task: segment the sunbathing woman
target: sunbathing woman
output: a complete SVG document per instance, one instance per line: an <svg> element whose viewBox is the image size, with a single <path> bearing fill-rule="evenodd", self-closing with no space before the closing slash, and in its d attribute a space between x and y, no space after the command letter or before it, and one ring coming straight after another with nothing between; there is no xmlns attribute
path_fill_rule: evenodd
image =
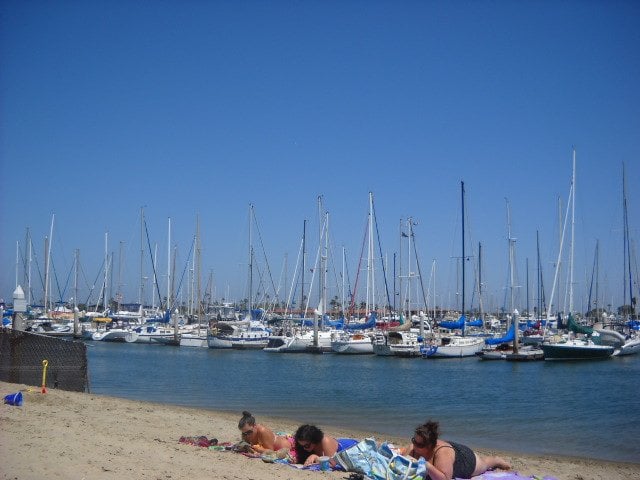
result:
<svg viewBox="0 0 640 480"><path fill-rule="evenodd" d="M338 439L325 435L320 429L313 425L302 425L297 430L294 436L296 444L295 444L297 455L297 462L306 466L319 462L319 457L324 456L331 457L336 453L346 449L358 443L356 439L342 438Z"/></svg>
<svg viewBox="0 0 640 480"><path fill-rule="evenodd" d="M244 411L242 417L239 422L238 427L241 432L242 440L250 444L254 451L261 454L267 451L277 451L285 448L288 450L295 451L293 447L294 441L292 437L289 438L276 435L272 430L260 424L257 424L255 419L250 412Z"/></svg>
<svg viewBox="0 0 640 480"><path fill-rule="evenodd" d="M418 459L422 456L426 461L427 473L431 480L450 480L454 478L463 478L467 479L481 474L490 469L497 468L510 470L511 466L502 458L494 456L480 456L464 445L439 439L439 423L431 421L415 428L415 433L411 440L412 445L400 450L402 453Z"/></svg>

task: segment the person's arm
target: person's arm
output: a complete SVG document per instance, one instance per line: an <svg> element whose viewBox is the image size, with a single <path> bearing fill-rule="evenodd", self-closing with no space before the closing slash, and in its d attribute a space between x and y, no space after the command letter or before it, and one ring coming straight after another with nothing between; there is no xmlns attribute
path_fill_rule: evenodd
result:
<svg viewBox="0 0 640 480"><path fill-rule="evenodd" d="M412 449L413 451L412 445L408 445L408 446L398 448L397 451L400 455L407 456L409 456L413 458L412 453Z"/></svg>
<svg viewBox="0 0 640 480"><path fill-rule="evenodd" d="M316 448L312 454L305 460L304 465L306 466L310 465L314 463L319 463L319 456L326 456L330 457L334 455L337 451L338 447L338 442L333 437L329 437L325 435L322 441Z"/></svg>

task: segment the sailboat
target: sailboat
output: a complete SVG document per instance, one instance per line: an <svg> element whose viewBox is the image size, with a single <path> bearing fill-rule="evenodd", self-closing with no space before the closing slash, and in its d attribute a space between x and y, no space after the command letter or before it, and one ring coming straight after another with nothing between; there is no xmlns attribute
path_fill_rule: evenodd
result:
<svg viewBox="0 0 640 480"><path fill-rule="evenodd" d="M464 332L466 320L465 311L465 263L466 259L465 252L465 195L464 182L461 180L462 230L462 310L461 315L458 321L450 322L440 322L438 327L452 330L459 329L463 335L442 335L431 340L428 344L423 346L422 351L423 358L453 358L473 356L478 352L482 350L484 343L484 339L480 337L473 337L465 336Z"/></svg>
<svg viewBox="0 0 640 480"><path fill-rule="evenodd" d="M208 347L215 349L262 349L268 345L271 331L263 322L263 310L253 308L253 277L254 255L252 232L253 222L255 221L254 206L249 204L249 237L248 272L248 301L247 312L243 320L235 321L218 321L210 330L207 337Z"/></svg>
<svg viewBox="0 0 640 480"><path fill-rule="evenodd" d="M507 214L508 234L509 258L509 285L510 297L511 323L505 336L501 338L486 339L485 342L488 346L495 345L499 345L495 349L485 350L478 353L481 359L487 360L496 359L516 361L543 360L543 351L531 345L523 346L520 345L519 325L519 312L515 307L514 296L515 280L514 276L515 260L515 244L516 240L511 234L511 218L509 204L507 199Z"/></svg>
<svg viewBox="0 0 640 480"><path fill-rule="evenodd" d="M634 282L632 276L628 215L626 191L626 178L624 164L623 162L623 237L624 241L623 256L624 263L623 268L623 307L626 311L626 318L621 327L618 323L618 331L607 328L597 330L603 339L603 343L613 345L615 349L612 356L623 356L640 353L640 323L636 320L631 320L629 313L635 312L636 300L633 290ZM628 285L629 303L627 305L627 287Z"/></svg>
<svg viewBox="0 0 640 480"><path fill-rule="evenodd" d="M573 360L604 359L610 357L614 351L613 346L605 345L594 342L593 337L600 337L592 328L579 325L575 322L572 314L573 310L573 264L575 221L576 157L574 148L573 155L572 177L569 200L571 207L571 234L569 268L569 308L568 327L570 331L568 339L556 343L546 340L541 344L545 360ZM569 209L565 218L565 225L568 218ZM585 335L578 338L577 335Z"/></svg>
<svg viewBox="0 0 640 480"><path fill-rule="evenodd" d="M194 260L194 267L196 278L196 287L197 323L196 327L188 331L184 330L180 332L180 347L208 347L207 336L207 329L202 327L203 309L201 282L201 243L199 222L199 218L196 219L196 254Z"/></svg>
<svg viewBox="0 0 640 480"><path fill-rule="evenodd" d="M320 216L323 220L320 230L320 240L318 250L318 256L322 264L321 268L313 268L312 284L316 273L319 273L320 281L320 289L319 302L313 319L305 317L308 307L308 299L305 295L304 273L306 269L306 220L304 221L300 255L302 266L300 270L301 299L300 304L301 308L300 317L296 318L285 318L282 334L278 335L271 335L267 344L263 350L267 352L280 353L323 353L331 351L332 329L323 328L328 321L325 314L326 294L324 273L326 269L327 252L326 248L321 256L323 238L328 246L328 216L321 213L321 197L318 197ZM293 283L298 279L295 273Z"/></svg>
<svg viewBox="0 0 640 480"><path fill-rule="evenodd" d="M373 203L373 193L369 191L369 209L367 229L368 246L367 263L367 295L366 308L367 316L365 322L357 322L345 324L341 331L337 331L333 333L331 343L331 348L334 353L343 354L374 354L374 349L372 341L373 335L372 331L376 326L377 314L375 310L375 273L374 250L374 241L373 230L375 218Z"/></svg>

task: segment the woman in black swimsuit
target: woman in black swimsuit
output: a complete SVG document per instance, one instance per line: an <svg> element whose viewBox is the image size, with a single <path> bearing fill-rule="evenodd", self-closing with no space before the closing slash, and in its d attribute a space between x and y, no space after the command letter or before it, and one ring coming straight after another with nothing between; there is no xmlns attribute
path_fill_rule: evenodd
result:
<svg viewBox="0 0 640 480"><path fill-rule="evenodd" d="M432 480L450 480L454 478L469 478L481 474L490 469L497 468L510 470L511 466L502 458L494 456L481 456L472 451L469 447L453 442L449 442L438 439L439 431L439 423L430 421L415 428L415 433L411 440L412 444L402 452L417 459L422 457L426 460L427 474Z"/></svg>

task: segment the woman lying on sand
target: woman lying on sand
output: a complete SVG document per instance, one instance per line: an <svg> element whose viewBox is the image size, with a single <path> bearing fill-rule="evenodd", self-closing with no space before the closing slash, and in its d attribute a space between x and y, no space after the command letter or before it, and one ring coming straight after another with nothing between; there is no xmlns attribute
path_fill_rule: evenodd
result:
<svg viewBox="0 0 640 480"><path fill-rule="evenodd" d="M358 443L356 439L344 438L337 439L326 435L320 429L313 425L302 425L297 430L294 436L296 442L295 446L297 454L297 462L306 466L319 462L319 457L324 456L331 457L336 453L346 449Z"/></svg>
<svg viewBox="0 0 640 480"><path fill-rule="evenodd" d="M242 416L238 424L241 434L242 440L250 444L254 451L261 454L270 451L277 451L283 449L289 450L291 454L295 454L295 440L291 437L285 437L276 435L272 430L265 426L257 423L251 413L244 411Z"/></svg>
<svg viewBox="0 0 640 480"><path fill-rule="evenodd" d="M472 451L469 447L457 443L444 441L439 439L439 423L429 421L417 427L411 441L411 446L401 449L401 453L418 459L422 456L426 461L427 472L431 480L450 480L454 478L463 478L467 479L485 472L496 467L510 471L511 467L502 457L488 456L481 456Z"/></svg>

